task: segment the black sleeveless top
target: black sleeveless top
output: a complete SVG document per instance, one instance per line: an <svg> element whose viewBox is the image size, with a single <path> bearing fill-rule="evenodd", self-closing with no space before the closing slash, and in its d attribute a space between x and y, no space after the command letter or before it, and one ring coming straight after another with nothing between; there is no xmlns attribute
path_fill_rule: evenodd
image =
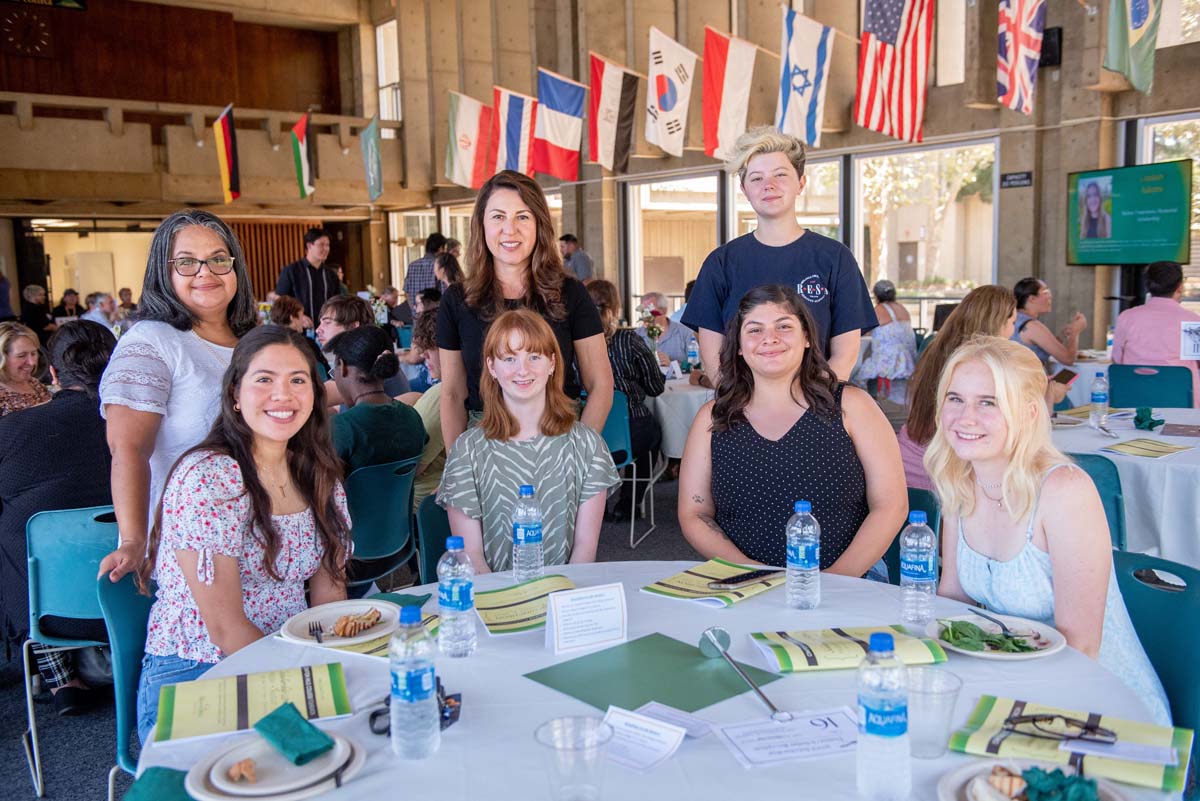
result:
<svg viewBox="0 0 1200 801"><path fill-rule="evenodd" d="M726 431L711 433L712 489L716 511L715 520L732 542L749 558L773 566L786 566L786 527L796 500L808 500L821 529L821 569L826 569L836 561L848 547L868 514L865 471L841 419L842 384L835 391L837 414L833 419L820 417L810 409L777 441L770 441L759 434L747 420L736 424Z"/></svg>

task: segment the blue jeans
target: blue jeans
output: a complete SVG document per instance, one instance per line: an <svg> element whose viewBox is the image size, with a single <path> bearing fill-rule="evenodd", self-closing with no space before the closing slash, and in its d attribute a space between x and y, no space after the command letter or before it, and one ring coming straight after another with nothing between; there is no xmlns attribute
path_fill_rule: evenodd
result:
<svg viewBox="0 0 1200 801"><path fill-rule="evenodd" d="M173 655L162 656L146 653L143 659L137 698L137 729L140 743L144 745L152 730L157 719L160 691L162 686L194 680L214 665Z"/></svg>
<svg viewBox="0 0 1200 801"><path fill-rule="evenodd" d="M890 583L890 572L884 560L880 559L875 565L873 565L863 577L865 579L882 583Z"/></svg>

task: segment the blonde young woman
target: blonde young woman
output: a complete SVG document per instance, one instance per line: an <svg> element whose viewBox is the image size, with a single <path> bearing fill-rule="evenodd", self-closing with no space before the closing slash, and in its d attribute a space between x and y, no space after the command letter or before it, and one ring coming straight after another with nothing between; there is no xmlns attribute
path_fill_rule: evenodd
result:
<svg viewBox="0 0 1200 801"><path fill-rule="evenodd" d="M947 363L938 385L939 421L924 462L941 499L944 517L943 568L939 594L999 612L1042 622L1061 630L1070 645L1100 662L1144 700L1155 722L1167 723L1170 719L1164 691L1134 631L1113 571L1109 531L1101 501L1091 479L1052 444L1045 395L1047 379L1036 357L1026 347L998 337L977 337L958 349Z"/></svg>

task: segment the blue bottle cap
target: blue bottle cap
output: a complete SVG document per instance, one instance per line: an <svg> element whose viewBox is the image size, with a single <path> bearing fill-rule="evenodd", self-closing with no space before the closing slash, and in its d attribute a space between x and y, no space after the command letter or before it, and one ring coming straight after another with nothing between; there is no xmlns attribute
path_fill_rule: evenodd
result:
<svg viewBox="0 0 1200 801"><path fill-rule="evenodd" d="M811 513L811 502L804 500L799 500L794 502L794 513L803 513L807 514Z"/></svg>
<svg viewBox="0 0 1200 801"><path fill-rule="evenodd" d="M532 497L534 494L534 485L525 484L519 486L519 497Z"/></svg>
<svg viewBox="0 0 1200 801"><path fill-rule="evenodd" d="M1096 371L1095 374L1096 377L1102 377L1104 376L1104 372L1102 371Z"/></svg>
<svg viewBox="0 0 1200 801"><path fill-rule="evenodd" d="M460 536L448 536L446 542L446 550L462 550L464 547L464 539Z"/></svg>
<svg viewBox="0 0 1200 801"><path fill-rule="evenodd" d="M869 644L869 650L875 652L890 652L894 651L894 640L892 634L881 632L875 632L870 635ZM406 609L412 607L405 607Z"/></svg>
<svg viewBox="0 0 1200 801"><path fill-rule="evenodd" d="M918 510L912 510L909 515L909 524L923 525L927 523L927 517L926 512Z"/></svg>
<svg viewBox="0 0 1200 801"><path fill-rule="evenodd" d="M421 610L419 606L412 605L401 607L400 614L400 623L405 625L417 623L421 623Z"/></svg>

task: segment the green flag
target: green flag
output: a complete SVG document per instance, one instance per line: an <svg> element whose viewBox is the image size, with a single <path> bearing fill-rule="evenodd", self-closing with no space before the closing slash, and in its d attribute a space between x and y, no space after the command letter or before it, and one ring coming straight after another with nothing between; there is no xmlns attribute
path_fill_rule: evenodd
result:
<svg viewBox="0 0 1200 801"><path fill-rule="evenodd" d="M378 122L378 117L374 117L368 126L362 130L360 136L366 181L368 188L369 198L372 203L379 198L383 192L382 167L380 149L380 136Z"/></svg>
<svg viewBox="0 0 1200 801"><path fill-rule="evenodd" d="M1152 88L1156 43L1163 0L1110 0L1107 45L1103 68L1124 74L1137 91L1149 94Z"/></svg>

